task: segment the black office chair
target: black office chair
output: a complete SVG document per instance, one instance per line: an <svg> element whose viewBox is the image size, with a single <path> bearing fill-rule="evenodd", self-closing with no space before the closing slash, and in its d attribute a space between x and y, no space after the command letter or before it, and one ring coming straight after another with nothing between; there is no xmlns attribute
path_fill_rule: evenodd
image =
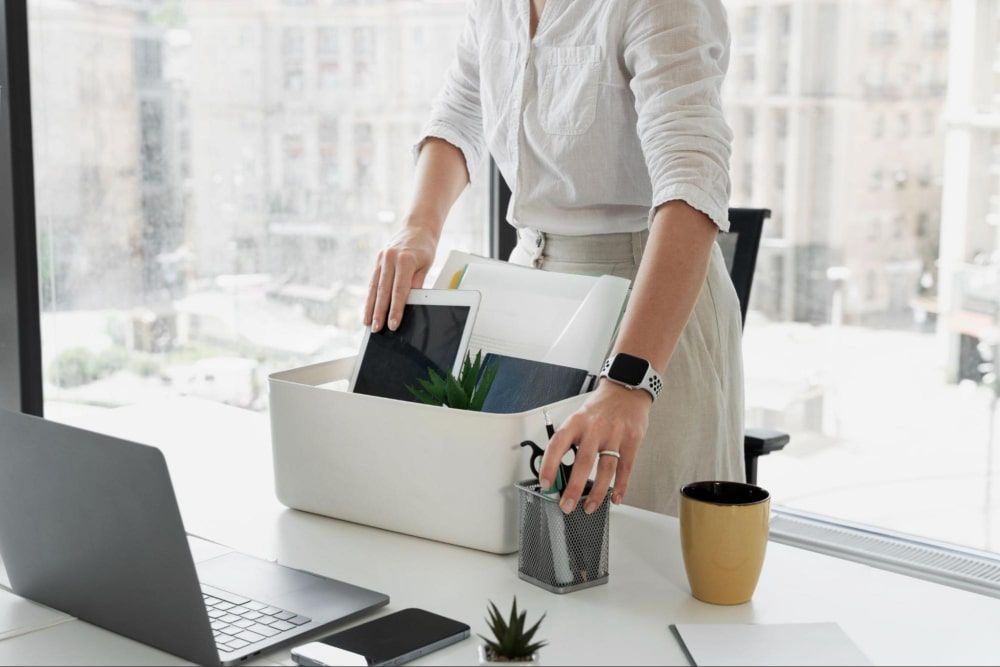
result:
<svg viewBox="0 0 1000 667"><path fill-rule="evenodd" d="M755 267L761 240L764 221L771 216L769 209L730 208L729 213L730 229L728 233L718 235L718 241L740 302L742 320L745 325ZM759 457L781 450L789 443L791 437L785 433L769 429L745 428L744 452L747 483L755 484L757 479L757 466Z"/></svg>

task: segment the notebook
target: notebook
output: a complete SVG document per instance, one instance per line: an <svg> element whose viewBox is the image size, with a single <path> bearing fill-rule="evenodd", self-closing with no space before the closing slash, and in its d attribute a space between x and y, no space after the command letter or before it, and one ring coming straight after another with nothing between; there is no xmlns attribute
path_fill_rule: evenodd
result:
<svg viewBox="0 0 1000 667"><path fill-rule="evenodd" d="M483 370L495 365L498 369L494 381L483 405L483 412L508 414L526 411L578 395L589 389L594 376L585 370L503 355L486 354L483 361Z"/></svg>
<svg viewBox="0 0 1000 667"><path fill-rule="evenodd" d="M872 664L837 623L804 623L800 624L677 624L670 627L692 665L699 667L718 665L749 666L812 666L833 665L858 666Z"/></svg>

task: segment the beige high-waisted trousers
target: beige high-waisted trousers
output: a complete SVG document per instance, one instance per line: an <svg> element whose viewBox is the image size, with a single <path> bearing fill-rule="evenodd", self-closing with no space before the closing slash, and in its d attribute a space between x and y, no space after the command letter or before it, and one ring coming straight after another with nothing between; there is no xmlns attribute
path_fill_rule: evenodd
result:
<svg viewBox="0 0 1000 667"><path fill-rule="evenodd" d="M713 480L744 481L743 439L744 399L740 308L735 290L726 269L720 248L714 243L706 282L663 376L664 386L651 410L649 428L634 467L624 503L677 516L680 486L694 481ZM648 232L579 236L552 235L521 228L510 262L558 272L591 275L610 274L634 280L648 237Z"/></svg>

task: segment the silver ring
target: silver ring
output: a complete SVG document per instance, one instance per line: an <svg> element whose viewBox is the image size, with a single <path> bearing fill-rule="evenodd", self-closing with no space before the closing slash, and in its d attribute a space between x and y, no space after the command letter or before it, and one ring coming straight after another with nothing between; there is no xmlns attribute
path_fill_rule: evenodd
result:
<svg viewBox="0 0 1000 667"><path fill-rule="evenodd" d="M613 457L616 459L620 460L621 456L619 452L611 450L602 450L598 452L598 457L609 456Z"/></svg>

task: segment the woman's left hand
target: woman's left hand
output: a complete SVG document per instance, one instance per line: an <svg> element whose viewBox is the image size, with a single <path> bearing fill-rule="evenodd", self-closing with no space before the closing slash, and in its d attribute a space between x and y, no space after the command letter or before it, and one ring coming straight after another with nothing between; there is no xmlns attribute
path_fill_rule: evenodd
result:
<svg viewBox="0 0 1000 667"><path fill-rule="evenodd" d="M550 441L542 462L539 478L541 489L550 488L557 472L557 466L573 444L577 444L578 448L571 478L562 494L560 506L564 513L572 513L580 499L599 451L619 452L620 459L613 456L601 456L597 471L597 476L584 508L584 512L591 513L601 505L613 481L615 485L612 502L620 504L625 494L637 453L647 430L652 400L646 391L628 389L602 378L598 387L585 404L562 425Z"/></svg>

